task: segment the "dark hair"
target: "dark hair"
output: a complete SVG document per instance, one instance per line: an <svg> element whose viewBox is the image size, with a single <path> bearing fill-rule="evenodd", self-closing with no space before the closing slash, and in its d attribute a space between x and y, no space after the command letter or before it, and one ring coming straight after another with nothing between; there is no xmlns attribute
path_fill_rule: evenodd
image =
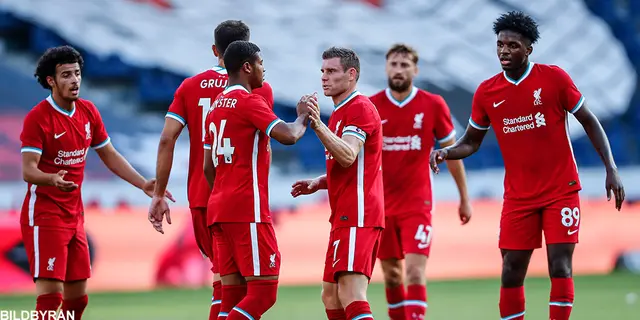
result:
<svg viewBox="0 0 640 320"><path fill-rule="evenodd" d="M359 78L360 72L360 62L358 57L356 53L352 50L347 48L337 47L331 47L323 52L322 57L323 60L335 58L340 58L340 63L343 68L343 72L351 68L355 68L357 73L356 78L356 82Z"/></svg>
<svg viewBox="0 0 640 320"><path fill-rule="evenodd" d="M242 67L245 62L254 63L258 57L258 53L260 52L260 48L255 44L251 42L247 41L239 40L231 43L228 47L225 53L223 58L225 63L225 66L229 74L234 74L240 71Z"/></svg>
<svg viewBox="0 0 640 320"><path fill-rule="evenodd" d="M416 50L409 46L404 44L394 44L388 51L386 55L386 59L387 59L393 54L398 54L409 55L411 56L411 60L416 64L418 63L418 55Z"/></svg>
<svg viewBox="0 0 640 320"><path fill-rule="evenodd" d="M521 35L533 44L537 42L540 36L538 29L538 25L532 17L520 11L512 11L502 15L493 23L493 29L496 35L505 30L513 31Z"/></svg>
<svg viewBox="0 0 640 320"><path fill-rule="evenodd" d="M218 25L215 29L214 34L214 39L218 52L223 56L228 47L232 42L240 40L249 41L250 37L250 29L243 21L239 20L226 20Z"/></svg>
<svg viewBox="0 0 640 320"><path fill-rule="evenodd" d="M56 73L56 66L63 64L67 64L78 63L82 70L84 62L79 52L71 46L66 45L64 46L60 46L47 49L38 60L36 70L34 75L41 86L46 89L51 89L51 88L47 81L47 77L55 77Z"/></svg>

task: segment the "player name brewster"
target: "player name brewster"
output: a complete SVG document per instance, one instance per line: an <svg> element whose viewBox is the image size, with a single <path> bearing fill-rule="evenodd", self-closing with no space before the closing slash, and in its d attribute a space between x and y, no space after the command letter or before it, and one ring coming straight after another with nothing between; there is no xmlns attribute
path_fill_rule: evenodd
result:
<svg viewBox="0 0 640 320"><path fill-rule="evenodd" d="M73 151L69 151L59 150L57 156L54 160L55 165L72 165L84 162L86 158L87 153L88 149L78 149Z"/></svg>

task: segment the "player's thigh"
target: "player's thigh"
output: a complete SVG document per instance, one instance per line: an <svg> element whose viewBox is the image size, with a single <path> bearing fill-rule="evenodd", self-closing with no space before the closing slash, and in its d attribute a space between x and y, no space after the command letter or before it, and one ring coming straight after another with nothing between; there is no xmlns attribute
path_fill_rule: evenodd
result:
<svg viewBox="0 0 640 320"><path fill-rule="evenodd" d="M230 223L222 225L226 233L232 236L233 242L233 259L243 277L254 277L277 276L279 275L281 257L278 247L274 229L272 224L266 223Z"/></svg>
<svg viewBox="0 0 640 320"><path fill-rule="evenodd" d="M505 200L500 220L499 243L499 248L509 250L530 250L542 247L542 214L539 208L529 205L521 205L516 202Z"/></svg>
<svg viewBox="0 0 640 320"><path fill-rule="evenodd" d="M378 253L378 258L381 260L402 260L404 256L402 249L401 241L401 237L400 230L396 222L397 220L397 216L386 216L385 219L385 227L382 232L382 236L380 246Z"/></svg>
<svg viewBox="0 0 640 320"><path fill-rule="evenodd" d="M432 216L430 212L415 212L417 213L408 214L404 216L399 220L398 224L401 231L402 247L404 254L414 254L423 255L429 257L433 235L432 220Z"/></svg>
<svg viewBox="0 0 640 320"><path fill-rule="evenodd" d="M30 271L34 279L51 279L61 281L65 281L68 257L68 245L76 230L51 227L34 226L22 225L21 228L23 240L30 267Z"/></svg>
<svg viewBox="0 0 640 320"><path fill-rule="evenodd" d="M89 247L86 233L83 224L80 224L76 230L74 235L69 242L68 247L66 278L65 282L73 282L90 278L91 274L91 265Z"/></svg>
<svg viewBox="0 0 640 320"><path fill-rule="evenodd" d="M377 257L383 228L367 228L347 227L334 229L331 233L330 242L325 263L324 281L329 282L336 282L341 274L345 274L356 273L365 275L369 280Z"/></svg>
<svg viewBox="0 0 640 320"><path fill-rule="evenodd" d="M578 243L579 239L579 231L581 223L580 199L578 192L573 192L559 198L542 210L542 223L546 244L573 243Z"/></svg>
<svg viewBox="0 0 640 320"><path fill-rule="evenodd" d="M211 226L210 229L212 233L213 241L216 246L216 258L218 270L224 280L224 276L240 272L234 260L234 245L230 228L227 228L228 223L218 223Z"/></svg>

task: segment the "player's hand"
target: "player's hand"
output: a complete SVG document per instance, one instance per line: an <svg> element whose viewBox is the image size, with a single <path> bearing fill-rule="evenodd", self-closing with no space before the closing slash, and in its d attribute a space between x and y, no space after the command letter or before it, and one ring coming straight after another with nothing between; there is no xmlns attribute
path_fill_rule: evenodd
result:
<svg viewBox="0 0 640 320"><path fill-rule="evenodd" d="M313 129L317 129L322 123L321 117L320 114L320 109L319 105L317 101L317 95L318 94L314 93L315 99L313 97L307 101L307 108L310 121L312 130Z"/></svg>
<svg viewBox="0 0 640 320"><path fill-rule="evenodd" d="M469 202L470 201L463 201L460 203L459 212L459 217L462 225L463 225L467 224L470 220L472 215L472 208Z"/></svg>
<svg viewBox="0 0 640 320"><path fill-rule="evenodd" d="M163 227L163 221L165 216L168 224L171 224L170 209L166 200L162 197L158 197L154 196L150 205L148 214L148 218L155 230L163 234L164 234Z"/></svg>
<svg viewBox="0 0 640 320"><path fill-rule="evenodd" d="M434 173L438 174L439 172L438 164L439 164L445 161L448 153L448 151L445 147L444 149L433 150L430 155L430 164L431 168Z"/></svg>
<svg viewBox="0 0 640 320"><path fill-rule="evenodd" d="M308 115L308 110L307 103L309 100L311 96L312 95L303 95L297 104L296 108L297 114L298 116L303 115Z"/></svg>
<svg viewBox="0 0 640 320"><path fill-rule="evenodd" d="M59 170L56 174L52 174L51 177L51 184L59 189L64 192L69 192L73 191L78 188L78 185L72 181L68 181L64 180L64 176L68 173L64 170Z"/></svg>
<svg viewBox="0 0 640 320"><path fill-rule="evenodd" d="M300 180L295 182L292 186L291 194L294 198L301 195L305 195L312 194L319 190L320 183L318 179L310 179L306 180Z"/></svg>
<svg viewBox="0 0 640 320"><path fill-rule="evenodd" d="M154 191L156 183L156 179L155 178L153 179L147 180L144 184L142 188L143 192L148 196L152 198L154 197ZM170 191L166 190L165 191L165 197L175 203L176 202Z"/></svg>
<svg viewBox="0 0 640 320"><path fill-rule="evenodd" d="M619 175L617 169L608 169L607 171L605 183L606 184L605 188L606 188L608 202L611 201L612 192L615 198L615 206L618 211L620 211L625 197L625 192Z"/></svg>

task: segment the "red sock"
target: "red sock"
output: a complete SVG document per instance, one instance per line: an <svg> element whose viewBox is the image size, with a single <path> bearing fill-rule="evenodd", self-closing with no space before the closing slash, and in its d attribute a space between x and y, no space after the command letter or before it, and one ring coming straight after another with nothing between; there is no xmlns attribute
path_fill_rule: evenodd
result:
<svg viewBox="0 0 640 320"><path fill-rule="evenodd" d="M569 320L572 309L574 298L574 283L572 278L551 278L551 287L549 309L550 320Z"/></svg>
<svg viewBox="0 0 640 320"><path fill-rule="evenodd" d="M398 286L393 288L386 288L386 297L388 304L388 315L391 320L405 320L405 290L403 285Z"/></svg>
<svg viewBox="0 0 640 320"><path fill-rule="evenodd" d="M364 320L373 319L373 317L368 301L354 301L345 308L346 318L348 320L353 320L355 319L360 320Z"/></svg>
<svg viewBox="0 0 640 320"><path fill-rule="evenodd" d="M221 281L214 281L213 284L212 301L211 305L210 310L209 320L217 320L221 305L222 297L222 288Z"/></svg>
<svg viewBox="0 0 640 320"><path fill-rule="evenodd" d="M70 313L74 315L73 317L70 316L69 318L77 319L78 320L82 318L83 312L88 304L88 297L89 296L85 295L79 298L71 300L63 300L61 310L65 318Z"/></svg>
<svg viewBox="0 0 640 320"><path fill-rule="evenodd" d="M275 304L277 298L278 280L256 280L247 282L247 293L244 299L238 303L228 315L227 320L243 320L252 319L257 320Z"/></svg>
<svg viewBox="0 0 640 320"><path fill-rule="evenodd" d="M504 320L524 320L525 308L525 303L524 286L512 288L507 288L501 287L500 294L500 300L499 305L501 318Z"/></svg>
<svg viewBox="0 0 640 320"><path fill-rule="evenodd" d="M326 312L328 320L346 320L346 315L344 309L335 309L329 310L331 309L325 309Z"/></svg>
<svg viewBox="0 0 640 320"><path fill-rule="evenodd" d="M247 285L222 285L222 300L220 305L220 309L218 315L219 320L226 319L229 313L239 302L243 300L247 293Z"/></svg>
<svg viewBox="0 0 640 320"><path fill-rule="evenodd" d="M62 293L51 293L49 294L43 294L38 296L36 300L36 311L39 311L39 319L43 319L44 314L40 311L57 311L60 306L62 302Z"/></svg>
<svg viewBox="0 0 640 320"><path fill-rule="evenodd" d="M407 288L407 296L405 302L405 312L407 320L424 320L427 308L427 293L425 285L409 285Z"/></svg>

